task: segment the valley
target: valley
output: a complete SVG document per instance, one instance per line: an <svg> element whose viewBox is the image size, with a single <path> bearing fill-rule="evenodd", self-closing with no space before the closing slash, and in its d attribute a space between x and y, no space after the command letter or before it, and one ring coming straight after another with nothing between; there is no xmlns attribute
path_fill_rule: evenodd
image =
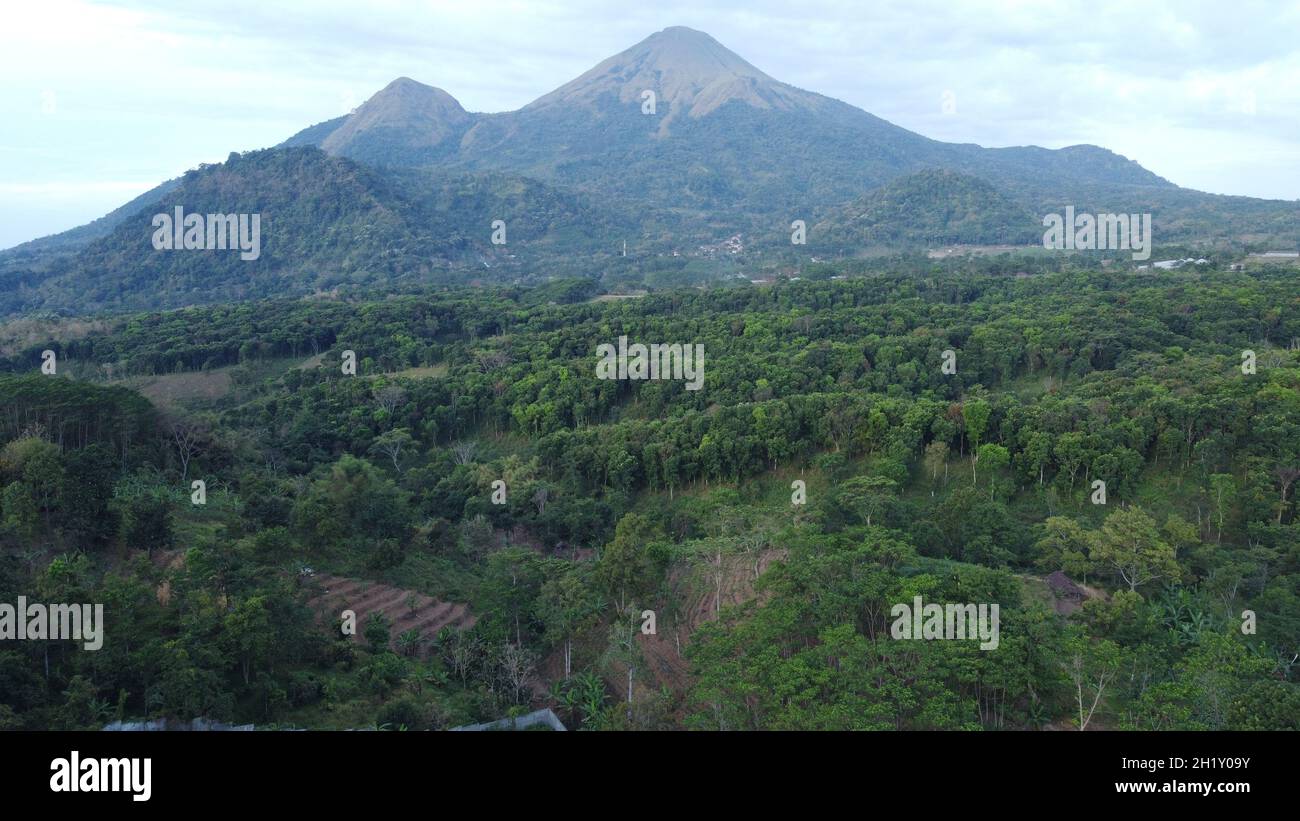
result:
<svg viewBox="0 0 1300 821"><path fill-rule="evenodd" d="M673 25L615 41L590 33L606 57L493 29L425 60L408 59L428 9L409 7L399 31L347 30L366 45L342 48L337 25L284 24L304 66L330 66L330 114L293 102L319 85L308 69L262 73L247 106L136 121L129 94L45 106L22 162L43 163L82 122L101 122L101 174L135 172L121 122L175 145L180 122L230 138L226 117L275 117L274 138L209 156L87 224L0 251L0 601L94 603L95 647L0 630L0 730L96 732L107 726L410 731L536 727L589 731L950 731L997 739L1044 731L1233 732L1300 729L1300 202L1194 191L1076 133L1109 135L1162 161L1190 127L1150 150L1164 123L1132 102L1239 90L1197 72L1237 30L1208 37L1168 9L1169 31L1112 59L1153 76L1087 71L1073 104L1088 112L1048 132L1060 102L1029 97L1025 54L1080 60L1109 39L1092 29L1069 41L1025 18L963 66L946 57L971 31L899 35L899 49L927 54L905 85L955 118L958 75L1000 70L1006 81L963 92L964 122L886 95L902 58L861 63L850 35L781 18L794 40L784 49L750 24L720 31L754 62L698 28ZM1276 82L1258 118L1203 111L1206 130L1235 140L1214 168L1257 153L1293 174L1270 134L1290 111ZM789 71L851 93L918 131L771 76ZM1288 54L1234 49L1231 67L1276 78ZM201 9L173 27L255 53L265 42L203 27ZM996 135L1058 134L1057 147L964 141L965 128ZM151 35L140 52L171 72L196 68ZM0 196L79 189L59 173L40 183L0 184ZM1016 100L1021 108L998 129L978 130ZM388 749L329 760L390 763ZM1068 767L1042 753L1056 791ZM832 67L857 66L851 87ZM1103 89L1110 108L1084 106Z"/></svg>
<svg viewBox="0 0 1300 821"><path fill-rule="evenodd" d="M1090 727L1251 727L1294 698L1296 516L1293 474L1300 470L1300 354L1296 282L1285 266L1248 273L1204 266L1172 271L1067 270L1028 277L999 273L997 256L941 270L645 294L636 299L555 303L523 288L471 289L356 301L280 300L127 317L68 340L31 338L1 362L4 582L21 590L69 585L107 606L104 652L53 660L50 675L126 692L126 717L155 713L263 725L354 727L368 714L381 724L437 728L495 720L512 707L550 706L573 727L1026 729L1069 723L1074 692L1064 665L1141 664L1146 676L1105 687ZM598 346L612 332L633 339L697 338L709 362L698 392L674 381L595 379ZM889 606L922 595L926 601L997 602L1002 623L996 651L959 641L892 641ZM19 650L3 650L16 722L87 722L70 702L42 695ZM358 615L356 636L331 635L336 609ZM1199 713L1206 687L1235 706L1225 713ZM203 507L193 505L181 467L210 488ZM900 693L922 692L951 706L939 716ZM40 352L53 346L65 371L40 375ZM185 561L142 565L139 557L160 549ZM1238 630L1243 609L1258 614L1258 634ZM343 349L357 351L356 375L340 372ZM1257 353L1257 371L1242 373L1240 350ZM1148 547L1128 558L1120 546L1135 536ZM1193 671L1209 662L1224 673L1210 680ZM654 633L642 633L643 611L654 611Z"/></svg>

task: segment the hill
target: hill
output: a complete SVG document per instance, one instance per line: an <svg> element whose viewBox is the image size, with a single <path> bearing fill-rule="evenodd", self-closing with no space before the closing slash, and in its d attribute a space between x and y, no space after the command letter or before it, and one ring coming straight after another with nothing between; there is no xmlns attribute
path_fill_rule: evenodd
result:
<svg viewBox="0 0 1300 821"><path fill-rule="evenodd" d="M448 92L405 77L395 80L350 114L308 127L270 152L253 152L165 184L90 225L0 254L0 314L45 309L88 311L167 306L327 289L349 282L397 287L412 276L450 286L487 275L499 281L534 281L552 275L608 276L608 259L628 240L643 260L685 252L705 257L730 237L744 235L749 264L788 264L789 249L771 255L796 218L829 231L828 253L848 253L864 244L907 247L934 242L1032 242L1028 227L1071 204L1080 212L1153 213L1155 243L1257 250L1260 245L1300 245L1300 203L1215 196L1178 187L1129 159L1097 146L988 148L931 140L838 100L777 81L703 32L676 26L654 34L514 112L470 113ZM226 213L262 210L268 219L267 255L253 265L236 265L227 257L139 253L148 213L165 200ZM511 237L530 244L505 250L488 242L488 224L505 219ZM657 282L658 270L619 270L616 281ZM719 273L696 273L676 282L706 281Z"/></svg>
<svg viewBox="0 0 1300 821"><path fill-rule="evenodd" d="M846 251L868 247L910 247L941 244L1031 244L1040 240L1042 231L1039 221L1024 208L981 179L945 170L927 170L894 180L863 198L834 212L811 229L809 243L812 248Z"/></svg>
<svg viewBox="0 0 1300 821"><path fill-rule="evenodd" d="M39 268L14 265L0 271L0 314L42 310L87 312L169 307L328 291L340 285L391 284L398 280L429 278L454 267L482 270L498 265L510 266L510 254L519 249L580 247L592 253L604 242L606 254L615 252L610 235L630 232L634 221L612 206L591 203L586 196L559 190L537 181L506 174L451 174L422 169L397 176L307 147L234 154L224 163L197 169L74 254L50 259ZM256 259L244 260L239 253L219 250L158 251L151 244L154 214L171 214L177 206L192 214L257 214L260 218L260 253ZM493 221L505 222L507 245L492 245Z"/></svg>

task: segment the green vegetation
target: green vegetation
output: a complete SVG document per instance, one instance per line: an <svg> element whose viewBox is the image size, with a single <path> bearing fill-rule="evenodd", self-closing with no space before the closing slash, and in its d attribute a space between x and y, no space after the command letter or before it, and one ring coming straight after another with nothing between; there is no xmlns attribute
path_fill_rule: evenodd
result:
<svg viewBox="0 0 1300 821"><path fill-rule="evenodd" d="M949 171L928 170L894 180L864 198L836 211L812 229L810 245L817 251L833 249L839 253L850 253L864 247L918 247L959 244L1004 244L1026 246L1041 242L1042 232L1041 219L1010 200L981 179Z"/></svg>
<svg viewBox="0 0 1300 821"><path fill-rule="evenodd" d="M279 300L129 316L55 340L16 336L0 366L0 601L104 602L107 623L101 651L41 639L0 645L0 727L93 727L118 717L209 718L274 726L444 728L551 705L570 727L776 729L1299 728L1300 609L1300 283L1284 272L1052 270L1054 260L1020 278L991 273L1006 261L936 263L904 258L886 274L749 287L654 292L637 299L594 301L590 281L557 280L544 287L453 290L350 300ZM682 382L596 380L596 345L618 339L704 345L705 388L687 392ZM935 602L999 604L1001 644L892 639L891 608L916 596ZM342 637L334 611L316 619L325 574L391 586L389 610ZM120 381L230 369L227 390L179 394L157 408ZM427 634L414 626L423 597L467 604L475 618ZM39 374L45 348L58 353L59 376ZM206 481L206 505L191 503L192 480ZM860 270L857 264L819 268L826 278ZM343 352L356 352L356 376L342 373ZM791 504L794 481L806 483L806 504ZM1256 373L1241 370L1245 349L1256 352Z"/></svg>
<svg viewBox="0 0 1300 821"><path fill-rule="evenodd" d="M631 235L632 219L616 208L530 179L502 174L465 175L431 171L391 174L328 155L312 147L232 154L226 162L197 168L117 222L112 230L72 255L7 254L0 264L0 315L38 310L89 312L138 310L326 292L339 288L416 281L456 284L487 273L499 279L521 276L515 254L557 256L558 249L581 249L597 256L616 252L609 235ZM153 215L171 212L181 206L188 213L261 214L260 257L246 262L237 252L210 250L177 253L152 249ZM509 247L491 244L492 222L507 222Z"/></svg>

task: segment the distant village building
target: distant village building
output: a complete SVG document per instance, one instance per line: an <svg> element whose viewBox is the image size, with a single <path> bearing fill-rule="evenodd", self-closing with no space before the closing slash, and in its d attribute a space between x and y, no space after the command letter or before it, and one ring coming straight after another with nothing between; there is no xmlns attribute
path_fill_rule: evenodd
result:
<svg viewBox="0 0 1300 821"><path fill-rule="evenodd" d="M1187 265L1203 265L1208 264L1208 260L1203 258L1200 259L1186 258L1184 259L1165 260L1152 263L1152 267L1157 269L1168 270L1181 268Z"/></svg>

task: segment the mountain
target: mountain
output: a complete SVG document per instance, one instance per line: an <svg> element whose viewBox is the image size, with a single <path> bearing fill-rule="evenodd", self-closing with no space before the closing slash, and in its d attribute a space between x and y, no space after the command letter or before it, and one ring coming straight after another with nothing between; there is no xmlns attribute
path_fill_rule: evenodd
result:
<svg viewBox="0 0 1300 821"><path fill-rule="evenodd" d="M590 258L616 253L613 235L626 236L637 229L638 221L618 206L509 174L466 174L417 169L397 175L303 146L233 155L226 162L191 171L158 197L72 256L60 256L42 267L0 266L0 315L38 310L73 312L120 311L315 293L346 285L382 285L413 278L453 280L452 269L479 273L498 267L520 274L513 260L516 254L554 255L559 248L583 247ZM187 214L257 214L261 236L258 257L249 261L233 250L155 250L153 215L173 213L178 206ZM507 244L492 244L493 221L505 222Z"/></svg>
<svg viewBox="0 0 1300 821"><path fill-rule="evenodd" d="M410 165L427 164L446 154L443 147L454 151L455 144L474 121L474 117L464 110L454 98L443 90L424 85L407 78L399 78L368 100L319 142L320 147L329 153L368 163Z"/></svg>
<svg viewBox="0 0 1300 821"><path fill-rule="evenodd" d="M608 276L607 256L626 239L644 256L712 245L738 233L760 254L802 218L838 254L871 246L941 242L1034 242L1026 222L1073 205L1080 212L1152 212L1157 243L1300 242L1300 204L1212 195L1180 188L1134 162L1098 146L986 148L929 139L840 101L779 82L701 31L676 26L660 31L514 112L470 113L446 91L405 78L396 79L353 112L306 128L274 149L243 156L166 184L90 225L0 254L1 311L56 306L62 310L145 304L157 288L159 304L251 297L276 287L297 294L351 281L378 284L407 277L467 278L494 268L493 276L547 276L558 272ZM222 259L200 279L189 256L174 260L142 251L138 240L150 217L170 201L228 212L264 209L268 219L267 256L252 268ZM510 236L527 245L505 249L486 244L487 223L507 219Z"/></svg>
<svg viewBox="0 0 1300 821"><path fill-rule="evenodd" d="M1132 189L1177 188L1134 162L1094 145L1055 150L1031 147L990 149L938 142L894 125L846 103L775 80L707 34L684 27L672 27L656 33L514 112L472 115L442 91L407 80L396 81L349 116L296 134L287 144L315 144L327 152L374 164L400 166L436 165L474 171L505 171L693 216L720 231L759 230L856 199L895 178L930 168L947 168L983 178L1035 210L1104 195L1129 196ZM653 107L647 106L646 92L654 93Z"/></svg>
<svg viewBox="0 0 1300 821"><path fill-rule="evenodd" d="M667 106L666 116L659 122L658 136L667 136L669 123L681 116L700 118L734 100L759 109L817 112L826 99L774 80L703 32L679 26L665 29L621 53L608 58L584 74L526 106L522 112L533 113L556 107L600 109L612 98L619 104L633 103L640 109L645 90L655 91L655 106Z"/></svg>
<svg viewBox="0 0 1300 821"><path fill-rule="evenodd" d="M1270 237L1300 240L1300 211L1294 203L1214 196L1183 189L1129 159L1097 146L1079 145L1054 150L1033 146L994 148L934 141L837 100L780 83L702 32L676 26L657 33L515 112L479 116L464 134L455 156L443 157L441 164L472 170L504 170L636 203L644 210L670 211L716 238L738 232L761 235L784 232L792 219L804 218L810 225L894 180L930 169L948 169L986 182L1015 205L1037 216L1060 211L1067 203L1090 212L1152 211L1160 241L1193 242ZM1023 235L1021 213L997 234ZM643 114L643 91L656 92L654 113ZM908 237L907 214L899 214L895 234Z"/></svg>

